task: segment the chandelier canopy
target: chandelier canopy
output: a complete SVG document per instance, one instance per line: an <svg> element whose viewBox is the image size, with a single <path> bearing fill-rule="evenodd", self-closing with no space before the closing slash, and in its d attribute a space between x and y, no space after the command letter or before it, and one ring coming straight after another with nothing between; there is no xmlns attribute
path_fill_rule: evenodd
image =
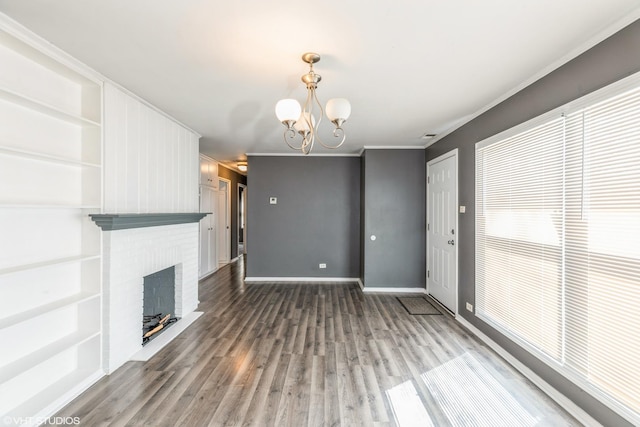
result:
<svg viewBox="0 0 640 427"><path fill-rule="evenodd" d="M303 61L309 64L309 72L300 78L307 88L307 96L303 107L296 99L282 99L276 105L275 109L277 117L286 127L284 134L284 139L288 146L295 150L299 150L304 154L310 153L316 140L325 148L336 149L344 143L346 136L342 126L351 114L351 106L348 100L341 98L335 98L328 100L325 110L317 97L316 88L322 77L314 72L313 64L320 60L320 55L316 53L305 53L302 57ZM334 124L333 137L339 139L336 145L325 144L318 135L317 130L326 112L328 119ZM296 133L300 135L302 139L299 146L291 143L296 139ZM318 115L317 121L314 113Z"/></svg>

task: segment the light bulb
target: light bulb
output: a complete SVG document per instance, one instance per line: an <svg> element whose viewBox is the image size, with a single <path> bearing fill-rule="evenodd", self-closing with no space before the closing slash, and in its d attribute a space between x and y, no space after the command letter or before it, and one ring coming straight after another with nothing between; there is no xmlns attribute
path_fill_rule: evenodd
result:
<svg viewBox="0 0 640 427"><path fill-rule="evenodd" d="M326 114L329 120L332 122L338 119L342 121L346 121L350 115L351 111L351 106L348 100L341 98L333 98L328 101L326 105Z"/></svg>
<svg viewBox="0 0 640 427"><path fill-rule="evenodd" d="M301 107L298 101L294 99L282 99L276 104L275 111L278 118L281 122L291 121L295 121L300 117L301 111Z"/></svg>

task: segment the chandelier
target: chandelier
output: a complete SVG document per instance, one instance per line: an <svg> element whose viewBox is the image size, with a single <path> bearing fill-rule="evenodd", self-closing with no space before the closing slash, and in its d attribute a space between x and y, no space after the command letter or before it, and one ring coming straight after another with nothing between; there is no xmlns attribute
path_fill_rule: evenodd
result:
<svg viewBox="0 0 640 427"><path fill-rule="evenodd" d="M342 127L343 123L347 120L351 112L351 106L348 100L341 98L329 99L324 110L317 97L316 88L322 77L314 72L313 64L320 60L320 55L316 53L305 53L302 57L303 61L309 64L309 72L300 78L307 88L307 98L302 108L296 99L282 99L276 105L275 109L277 117L286 127L284 134L284 139L288 146L295 150L300 150L304 154L310 153L316 140L325 148L336 149L344 143L346 136ZM318 128L326 112L328 119L334 124L333 137L338 140L336 145L325 144L318 134ZM296 139L296 133L300 135L302 139L299 146L290 142ZM317 121L314 113L317 107Z"/></svg>

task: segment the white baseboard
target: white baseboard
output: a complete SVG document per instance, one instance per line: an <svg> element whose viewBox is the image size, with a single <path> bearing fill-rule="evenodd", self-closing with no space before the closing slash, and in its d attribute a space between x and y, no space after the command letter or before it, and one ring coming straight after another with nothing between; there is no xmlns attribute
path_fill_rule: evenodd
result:
<svg viewBox="0 0 640 427"><path fill-rule="evenodd" d="M157 353L165 346L182 332L203 314L203 312L191 312L179 320L156 338L152 340L130 358L131 361L147 361Z"/></svg>
<svg viewBox="0 0 640 427"><path fill-rule="evenodd" d="M358 283L359 278L330 277L245 277L244 281L247 283L276 282L294 282L317 283L333 282L348 283Z"/></svg>
<svg viewBox="0 0 640 427"><path fill-rule="evenodd" d="M585 426L601 427L603 426L599 423L586 412L572 401L549 384L534 372L512 355L461 316L457 316L456 320L480 339L503 358L524 376L532 382L545 393Z"/></svg>
<svg viewBox="0 0 640 427"><path fill-rule="evenodd" d="M16 423L11 425L37 426L41 424L36 421L39 420L43 420L52 417L72 401L78 397L99 380L105 376L105 372L100 369L79 384L74 386L67 392L62 395L52 403L48 405L43 409L33 416L31 417L32 421L28 421L24 423ZM18 414L21 416L25 414Z"/></svg>
<svg viewBox="0 0 640 427"><path fill-rule="evenodd" d="M361 279L359 277L357 281L357 282L361 289L362 290L364 289L364 285Z"/></svg>
<svg viewBox="0 0 640 427"><path fill-rule="evenodd" d="M407 288L382 287L368 287L364 286L362 290L366 293L412 293L427 294L426 289L421 287Z"/></svg>

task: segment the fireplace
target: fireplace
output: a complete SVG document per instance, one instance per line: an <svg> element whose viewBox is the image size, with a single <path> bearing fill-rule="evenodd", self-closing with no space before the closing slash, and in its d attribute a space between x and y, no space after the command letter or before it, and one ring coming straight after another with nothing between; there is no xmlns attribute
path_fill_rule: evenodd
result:
<svg viewBox="0 0 640 427"><path fill-rule="evenodd" d="M175 316L175 266L173 266L143 277L143 307L142 330L142 344L144 345L158 336L179 319Z"/></svg>
<svg viewBox="0 0 640 427"><path fill-rule="evenodd" d="M109 374L129 360L147 360L202 314L195 311L198 305L198 264L199 220L203 214L132 214L92 215L92 219L101 227L104 259L103 278L103 367ZM160 312L171 312L171 317L181 319L143 347L141 333L145 299L144 278L167 269L173 269L173 292L174 308L156 309Z"/></svg>

